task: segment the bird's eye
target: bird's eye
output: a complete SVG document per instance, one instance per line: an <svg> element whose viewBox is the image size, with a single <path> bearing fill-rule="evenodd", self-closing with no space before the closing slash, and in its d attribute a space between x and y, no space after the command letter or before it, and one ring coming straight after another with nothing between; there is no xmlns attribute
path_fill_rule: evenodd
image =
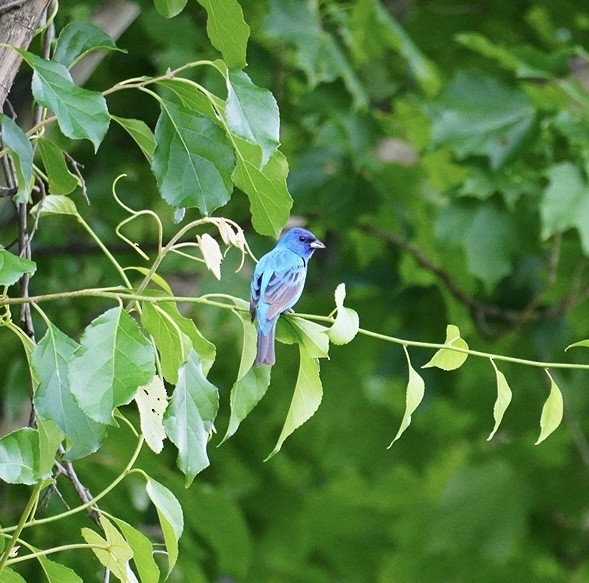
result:
<svg viewBox="0 0 589 583"><path fill-rule="evenodd" d="M300 236L299 239L299 241L304 242L306 241L306 237L304 236Z"/></svg>

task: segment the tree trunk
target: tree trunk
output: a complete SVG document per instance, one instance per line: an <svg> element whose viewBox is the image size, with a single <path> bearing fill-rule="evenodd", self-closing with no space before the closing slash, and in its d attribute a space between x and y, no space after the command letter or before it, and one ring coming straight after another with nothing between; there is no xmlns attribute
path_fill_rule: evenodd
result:
<svg viewBox="0 0 589 583"><path fill-rule="evenodd" d="M50 0L0 0L0 43L11 45L24 49L28 48L40 20ZM0 46L0 110L1 112L20 65L21 57L12 49Z"/></svg>

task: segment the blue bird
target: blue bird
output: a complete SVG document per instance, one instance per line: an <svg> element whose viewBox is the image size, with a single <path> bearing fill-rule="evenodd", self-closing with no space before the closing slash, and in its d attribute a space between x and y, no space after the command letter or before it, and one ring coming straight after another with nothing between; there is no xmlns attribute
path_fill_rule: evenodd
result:
<svg viewBox="0 0 589 583"><path fill-rule="evenodd" d="M310 232L301 228L293 228L283 235L273 250L262 257L255 268L251 284L250 311L252 322L257 318L258 324L256 366L275 364L275 329L279 316L293 307L301 296L305 283L308 261L316 249L325 248L325 245Z"/></svg>

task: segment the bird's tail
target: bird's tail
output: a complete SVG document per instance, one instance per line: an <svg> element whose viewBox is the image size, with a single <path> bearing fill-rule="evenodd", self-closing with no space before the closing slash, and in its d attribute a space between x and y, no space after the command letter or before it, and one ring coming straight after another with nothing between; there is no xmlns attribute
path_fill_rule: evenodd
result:
<svg viewBox="0 0 589 583"><path fill-rule="evenodd" d="M275 335L276 321L273 321L267 334L263 334L261 330L258 328L257 341L257 352L254 365L257 366L267 365L272 366L275 362Z"/></svg>

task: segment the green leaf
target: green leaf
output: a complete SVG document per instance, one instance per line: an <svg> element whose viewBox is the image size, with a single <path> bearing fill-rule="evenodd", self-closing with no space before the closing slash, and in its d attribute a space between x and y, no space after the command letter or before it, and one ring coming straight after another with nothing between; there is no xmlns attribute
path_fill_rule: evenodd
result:
<svg viewBox="0 0 589 583"><path fill-rule="evenodd" d="M497 397L493 411L495 423L492 431L487 439L487 441L491 440L495 434L501 423L504 415L512 399L512 392L503 373L499 371L494 361L491 359L491 363L495 371L497 384Z"/></svg>
<svg viewBox="0 0 589 583"><path fill-rule="evenodd" d="M209 438L218 409L219 397L217 388L207 380L203 373L201 359L196 351L192 350L187 362L180 369L177 383L168 407L164 416L164 427L169 438L178 448L178 466L185 475L186 479L186 487L190 485L197 474L209 465L206 449Z"/></svg>
<svg viewBox="0 0 589 583"><path fill-rule="evenodd" d="M96 152L108 129L110 119L105 98L99 93L81 88L75 85L68 70L61 64L45 60L25 51L18 50L19 54L34 70L32 85L33 95L36 101L54 112L61 130L64 135L72 139L87 139L92 142Z"/></svg>
<svg viewBox="0 0 589 583"><path fill-rule="evenodd" d="M580 235L583 252L589 256L589 185L577 166L570 162L564 162L553 165L547 172L549 182L542 199L540 210L542 225L542 236L545 240L554 234L566 231L569 228L576 228Z"/></svg>
<svg viewBox="0 0 589 583"><path fill-rule="evenodd" d="M422 368L435 367L448 371L457 369L466 361L468 354L464 352L460 352L447 348L442 348L437 351L429 362L425 364ZM448 325L446 331L445 346L458 348L468 350L468 345L460 336L460 332L457 326L453 325Z"/></svg>
<svg viewBox="0 0 589 583"><path fill-rule="evenodd" d="M83 581L73 570L66 566L48 559L47 557L41 555L37 557L49 583L83 583Z"/></svg>
<svg viewBox="0 0 589 583"><path fill-rule="evenodd" d="M154 0L154 4L159 14L166 18L172 18L177 15L181 13L187 4L187 0Z"/></svg>
<svg viewBox="0 0 589 583"><path fill-rule="evenodd" d="M49 476L55 461L57 451L63 439L63 434L57 424L52 420L38 420L37 425L39 440L39 462L38 471L41 476Z"/></svg>
<svg viewBox="0 0 589 583"><path fill-rule="evenodd" d="M329 338L328 334L329 330L324 326L294 315L287 318L287 321L294 330L299 343L303 344L308 355L317 358L328 358L329 344Z"/></svg>
<svg viewBox="0 0 589 583"><path fill-rule="evenodd" d="M319 362L309 350L308 345L304 343L299 345L300 353L300 366L293 396L282 431L273 450L266 459L266 461L279 452L285 440L299 427L314 415L322 400L323 391L320 376Z"/></svg>
<svg viewBox="0 0 589 583"><path fill-rule="evenodd" d="M19 257L11 253L4 249L0 249L0 285L5 286L9 286L14 284L20 280L23 275L28 274L33 275L36 270L36 263L28 259Z"/></svg>
<svg viewBox="0 0 589 583"><path fill-rule="evenodd" d="M219 281L221 278L221 265L223 257L219 244L212 236L205 232L202 236L197 235L197 242L203 257L206 266Z"/></svg>
<svg viewBox="0 0 589 583"><path fill-rule="evenodd" d="M78 177L71 173L68 168L65 160L63 151L53 142L44 138L39 138L36 142L38 146L48 179L49 193L53 195L66 195L71 193L80 183Z"/></svg>
<svg viewBox="0 0 589 583"><path fill-rule="evenodd" d="M526 95L518 90L507 86L496 79L473 72L468 73L460 71L432 106L433 119L432 128L432 140L435 146L451 146L457 158L463 159L469 156L488 156L492 169L498 169L510 158L516 154L535 125L536 117L535 110Z"/></svg>
<svg viewBox="0 0 589 583"><path fill-rule="evenodd" d="M585 340L579 341L570 345L566 347L565 351L566 351L571 348L578 347L589 347L589 339Z"/></svg>
<svg viewBox="0 0 589 583"><path fill-rule="evenodd" d="M168 575L170 574L178 558L178 542L183 532L184 524L182 509L178 501L172 492L167 488L152 478L149 478L146 484L146 491L150 499L156 508L164 539L168 555Z"/></svg>
<svg viewBox="0 0 589 583"><path fill-rule="evenodd" d="M70 386L80 408L92 419L100 423L114 424L113 412L116 407L129 403L133 398L139 386L147 384L155 374L154 350L150 342L142 334L136 321L120 306L109 310L98 317L87 327L70 362L69 373Z"/></svg>
<svg viewBox="0 0 589 583"><path fill-rule="evenodd" d="M94 531L88 528L82 528L82 535L84 539L88 544L106 546L104 549L92 547L92 550L102 565L111 571L113 575L123 582L129 581L128 574L129 562L133 556L132 550L121 534L109 520L104 515L100 515L99 520L105 536L104 538Z"/></svg>
<svg viewBox="0 0 589 583"><path fill-rule="evenodd" d="M160 572L153 556L153 547L149 539L141 532L129 524L119 518L113 517L113 520L121 532L133 552L133 560L142 583L159 583Z"/></svg>
<svg viewBox="0 0 589 583"><path fill-rule="evenodd" d="M357 334L359 329L359 317L356 311L343 305L346 294L345 284L341 283L337 287L335 291L335 300L337 311L336 317L334 323L327 332L328 337L333 344L340 345L346 344L352 341Z"/></svg>
<svg viewBox="0 0 589 583"><path fill-rule="evenodd" d="M423 379L412 366L407 348L404 344L403 346L408 365L409 373L409 377L406 392L406 407L401 424L395 437L388 447L390 448L401 436L411 423L411 417L423 399L425 391L425 384Z"/></svg>
<svg viewBox="0 0 589 583"><path fill-rule="evenodd" d="M17 184L17 191L14 199L16 203L23 203L30 202L33 183L33 150L30 141L22 129L8 116L0 113L2 143L10 152L16 174Z"/></svg>
<svg viewBox="0 0 589 583"><path fill-rule="evenodd" d="M156 305L145 301L142 312L142 323L147 332L153 337L160 356L163 375L166 380L174 385L177 381L179 368L187 361L192 349L198 352L202 362L203 372L207 374L215 359L216 347L202 336L196 327L194 321L181 315L175 303L171 302L162 302Z"/></svg>
<svg viewBox="0 0 589 583"><path fill-rule="evenodd" d="M0 575L0 583L27 583L27 581L19 574L10 568L9 567L5 567Z"/></svg>
<svg viewBox="0 0 589 583"><path fill-rule="evenodd" d="M563 400L562 393L550 374L548 370L545 371L550 380L550 392L542 410L540 422L541 431L535 445L539 444L547 438L561 423L563 416Z"/></svg>
<svg viewBox="0 0 589 583"><path fill-rule="evenodd" d="M71 198L61 195L48 195L33 207L32 207L31 212L34 216L63 215L61 214L78 216L78 212L74 203Z"/></svg>
<svg viewBox="0 0 589 583"><path fill-rule="evenodd" d="M230 71L226 73L226 78L228 95L224 115L227 126L232 133L253 144L257 144L262 150L261 166L264 167L279 145L279 134L280 122L278 106L276 100L270 91L254 85L248 75L241 71Z"/></svg>
<svg viewBox="0 0 589 583"><path fill-rule="evenodd" d="M265 395L270 382L271 367L252 367L255 359L257 337L256 328L250 320L248 313L236 312L243 325L243 342L241 359L237 378L231 390L230 399L230 417L226 433L221 443L225 441L235 433L241 423Z"/></svg>
<svg viewBox="0 0 589 583"><path fill-rule="evenodd" d="M57 62L69 69L78 61L89 52L98 50L105 51L110 50L127 52L118 48L112 38L99 28L90 22L73 21L67 24L62 30L57 40L52 60Z"/></svg>
<svg viewBox="0 0 589 583"><path fill-rule="evenodd" d="M141 120L120 117L111 115L111 119L117 122L121 127L127 131L137 144L143 153L147 160L151 163L153 155L156 145L156 141L153 133L146 123Z"/></svg>
<svg viewBox="0 0 589 583"><path fill-rule="evenodd" d="M259 147L235 137L237 153L237 166L233 174L233 181L249 198L253 226L258 233L271 236L277 238L288 220L293 201L287 188L286 181L288 173L288 162L282 153L278 151L274 153L264 168L260 170L261 162Z"/></svg>
<svg viewBox="0 0 589 583"><path fill-rule="evenodd" d="M32 485L50 474L40 475L39 468L40 457L39 440L39 434L37 430L28 427L19 429L0 438L0 479L7 483Z"/></svg>
<svg viewBox="0 0 589 583"><path fill-rule="evenodd" d="M38 418L55 421L67 439L66 457L71 460L83 457L97 450L106 434L106 426L93 421L80 409L71 392L69 378L69 364L78 345L50 322L47 331L35 348L31 356L32 365L39 379L39 385L33 397L34 407Z"/></svg>
<svg viewBox="0 0 589 583"><path fill-rule="evenodd" d="M135 396L140 418L141 431L148 446L156 453L160 453L163 448L163 442L166 436L163 425L163 415L167 406L167 395L163 381L160 377L156 375L149 384L139 388Z"/></svg>
<svg viewBox="0 0 589 583"><path fill-rule="evenodd" d="M164 200L176 208L187 208L198 207L203 215L208 215L229 201L232 189L231 174L235 166L234 154L223 132L213 121L171 101L161 101L161 113L155 129L156 146L152 160L152 170L157 180L158 187Z"/></svg>
<svg viewBox="0 0 589 583"><path fill-rule="evenodd" d="M207 34L213 46L220 51L228 67L240 69L246 65L246 52L250 29L244 20L242 8L237 0L197 0L207 11Z"/></svg>

